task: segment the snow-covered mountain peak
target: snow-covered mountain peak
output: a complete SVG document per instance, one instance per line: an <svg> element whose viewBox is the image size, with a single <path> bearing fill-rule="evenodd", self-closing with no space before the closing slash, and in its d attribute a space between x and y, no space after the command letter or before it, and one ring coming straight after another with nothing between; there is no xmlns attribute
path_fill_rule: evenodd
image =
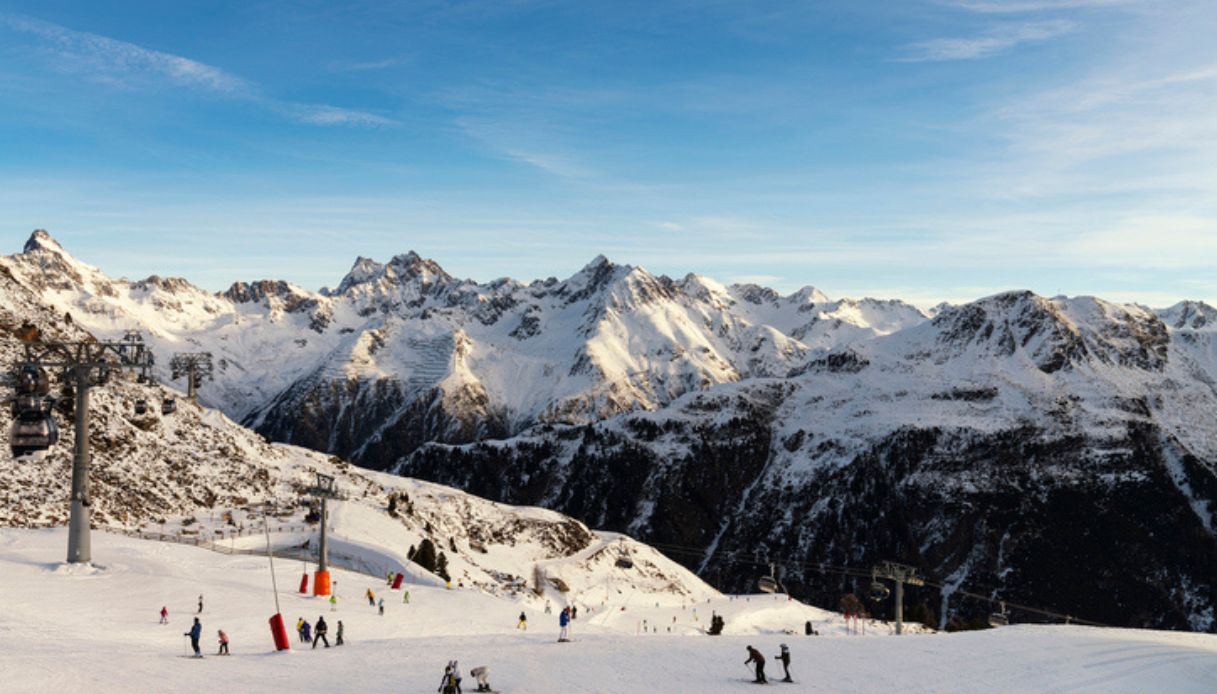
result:
<svg viewBox="0 0 1217 694"><path fill-rule="evenodd" d="M32 253L38 251L44 251L63 255L67 255L66 251L58 241L47 231L43 229L36 229L31 235L24 245L23 249L23 253Z"/></svg>
<svg viewBox="0 0 1217 694"><path fill-rule="evenodd" d="M785 297L785 301L792 304L812 306L830 301L829 297L821 291L813 286L808 285Z"/></svg>
<svg viewBox="0 0 1217 694"><path fill-rule="evenodd" d="M1157 315L1170 327L1174 329L1183 329L1213 331L1217 332L1217 309L1202 301L1189 301L1180 302L1168 308L1158 311Z"/></svg>

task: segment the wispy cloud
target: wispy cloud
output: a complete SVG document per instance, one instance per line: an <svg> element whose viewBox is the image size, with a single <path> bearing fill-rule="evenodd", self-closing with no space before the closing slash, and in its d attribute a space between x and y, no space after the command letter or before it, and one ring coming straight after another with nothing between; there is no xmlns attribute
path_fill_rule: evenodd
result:
<svg viewBox="0 0 1217 694"><path fill-rule="evenodd" d="M15 31L36 36L43 39L52 46L60 62L60 67L79 72L113 83L136 79L164 79L175 85L228 94L248 91L252 86L240 78L219 68L186 58L98 35L71 30L55 24L18 15L0 14L0 25Z"/></svg>
<svg viewBox="0 0 1217 694"><path fill-rule="evenodd" d="M1071 10L1132 5L1136 0L954 0L945 4L976 12L998 14L1009 13L1018 13Z"/></svg>
<svg viewBox="0 0 1217 694"><path fill-rule="evenodd" d="M971 60L986 58L1024 44L1043 41L1064 35L1077 30L1077 23L1065 20L1046 20L996 25L978 36L938 38L912 44L908 47L911 53L899 59L904 62Z"/></svg>
<svg viewBox="0 0 1217 694"><path fill-rule="evenodd" d="M329 69L334 72L366 72L383 70L400 65L403 61L398 58L385 58L387 59L365 61L345 62L334 62L329 65Z"/></svg>
<svg viewBox="0 0 1217 694"><path fill-rule="evenodd" d="M51 52L54 67L109 86L126 89L151 88L167 84L172 86L254 103L282 114L298 122L322 126L380 126L396 124L393 120L372 113L320 104L313 104L279 100L268 96L254 83L217 67L181 56L152 49L101 35L73 30L53 23L20 15L0 13L0 27L42 39Z"/></svg>
<svg viewBox="0 0 1217 694"><path fill-rule="evenodd" d="M283 110L290 117L302 123L325 126L339 126L343 125L362 126L382 126L395 125L396 121L372 113L320 104L286 104Z"/></svg>

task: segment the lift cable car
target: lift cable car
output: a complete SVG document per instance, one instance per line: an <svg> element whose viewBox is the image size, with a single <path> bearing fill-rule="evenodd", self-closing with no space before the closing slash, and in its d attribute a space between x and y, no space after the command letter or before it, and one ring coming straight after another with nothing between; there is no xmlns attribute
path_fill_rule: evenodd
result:
<svg viewBox="0 0 1217 694"><path fill-rule="evenodd" d="M136 415L142 415L146 414L147 410L147 403L145 399L137 399L134 406L134 411Z"/></svg>
<svg viewBox="0 0 1217 694"><path fill-rule="evenodd" d="M173 414L177 409L176 401L171 398L165 398L162 403L161 411L163 415Z"/></svg>
<svg viewBox="0 0 1217 694"><path fill-rule="evenodd" d="M885 584L878 580L877 574L872 573L872 582L869 588L869 598L874 602L880 602L886 599L890 596L890 590Z"/></svg>
<svg viewBox="0 0 1217 694"><path fill-rule="evenodd" d="M10 428L10 446L13 457L17 459L27 456L42 454L57 443L59 438L59 429L54 419L47 410L47 402L42 396L34 394L26 394L17 396L12 405L13 421Z"/></svg>
<svg viewBox="0 0 1217 694"><path fill-rule="evenodd" d="M1000 601L1000 612L993 613L989 615L988 622L990 626L995 628L1009 625L1009 617L1006 609L1006 605L1004 601Z"/></svg>
<svg viewBox="0 0 1217 694"><path fill-rule="evenodd" d="M768 576L761 576L758 580L758 589L765 593L776 593L781 592L781 587L776 577L775 568L774 563L769 563L770 573Z"/></svg>
<svg viewBox="0 0 1217 694"><path fill-rule="evenodd" d="M615 567L623 569L628 569L633 568L634 564L628 550L624 545L624 540L621 544L621 549L619 554L615 561Z"/></svg>

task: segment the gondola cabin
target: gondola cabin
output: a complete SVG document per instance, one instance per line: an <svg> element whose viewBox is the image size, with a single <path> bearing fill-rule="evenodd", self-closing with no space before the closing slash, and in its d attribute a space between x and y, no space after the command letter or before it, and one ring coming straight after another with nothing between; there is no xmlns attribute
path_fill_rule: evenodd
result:
<svg viewBox="0 0 1217 694"><path fill-rule="evenodd" d="M165 415L173 414L177 409L176 401L173 399L165 399L162 404L161 413Z"/></svg>
<svg viewBox="0 0 1217 694"><path fill-rule="evenodd" d="M762 592L771 594L779 592L779 585L775 578L768 576L763 576L758 579L758 589Z"/></svg>
<svg viewBox="0 0 1217 694"><path fill-rule="evenodd" d="M146 400L140 399L135 402L134 411L136 415L142 415L146 414L148 409Z"/></svg>
<svg viewBox="0 0 1217 694"><path fill-rule="evenodd" d="M885 585L878 581L876 581L871 584L869 591L869 596L872 601L879 602L888 598L890 594L890 589Z"/></svg>
<svg viewBox="0 0 1217 694"><path fill-rule="evenodd" d="M1008 615L1001 613L993 613L989 615L988 622L990 626L994 628L1008 626L1009 624L1009 620Z"/></svg>
<svg viewBox="0 0 1217 694"><path fill-rule="evenodd" d="M54 418L47 413L41 398L31 395L17 397L13 405L13 421L9 431L11 452L15 459L42 454L57 443L59 438L59 430Z"/></svg>

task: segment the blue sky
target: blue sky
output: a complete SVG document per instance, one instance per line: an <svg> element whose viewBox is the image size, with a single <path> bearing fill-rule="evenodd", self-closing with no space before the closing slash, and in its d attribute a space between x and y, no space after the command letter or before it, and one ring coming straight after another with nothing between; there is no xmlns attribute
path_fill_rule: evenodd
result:
<svg viewBox="0 0 1217 694"><path fill-rule="evenodd" d="M899 2L561 2L509 0L402 2L0 2L0 229L12 253L34 227L47 228L77 256L115 275L173 274L217 290L238 279L282 278L312 289L337 284L357 254L383 259L413 248L455 274L480 279L567 276L598 254L677 277L691 270L724 281L755 281L788 291L810 283L833 295L899 296L927 305L1019 288L1164 305L1181 298L1217 299L1217 5L1209 0L906 0Z"/></svg>

